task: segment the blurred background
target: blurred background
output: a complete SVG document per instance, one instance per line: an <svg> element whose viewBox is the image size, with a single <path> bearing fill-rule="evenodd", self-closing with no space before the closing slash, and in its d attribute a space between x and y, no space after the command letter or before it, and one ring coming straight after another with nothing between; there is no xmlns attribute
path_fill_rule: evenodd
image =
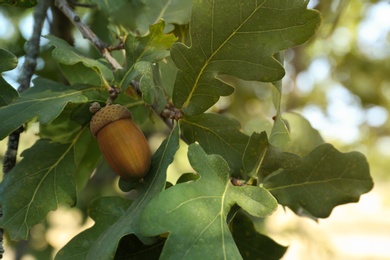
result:
<svg viewBox="0 0 390 260"><path fill-rule="evenodd" d="M326 142L332 143L336 148L344 152L355 150L367 155L375 185L371 192L362 196L360 202L336 207L330 217L317 222L296 216L288 210L280 209L266 221L266 233L282 245L289 245L289 249L283 259L342 259L371 260L390 259L390 137L390 122L389 118L390 98L390 4L388 0L367 1L359 0L310 0L309 7L320 11L323 17L323 22L317 34L304 45L285 52L285 65L287 73L283 81L283 89L282 110L299 112L321 133ZM72 209L63 207L49 214L47 221L34 227L29 240L21 243L12 242L6 238L4 259L51 259L53 255L77 233L94 224L86 217L87 206L90 200L96 196L121 194L117 187L117 180L114 174L96 171L85 189L80 191L78 205ZM272 92L270 88L253 83L246 83L230 97L221 99L215 108L234 115L241 120L243 128L250 127L251 120L260 117L271 119L275 112L271 98ZM19 57L19 68L2 74L11 85L18 87L17 80L23 60L25 45L31 34L33 21L31 10L12 7L0 7L0 47L9 50ZM50 57L51 48L43 38L41 44L41 55L38 60L37 75L58 80L60 76ZM178 158L169 170L174 181L176 173L184 173L190 169L186 160L186 147L183 143ZM32 145L38 137L39 129L32 124L27 133L21 136L21 151ZM97 54L93 48L89 48L81 38L79 33L70 28L68 32L75 38L75 45L82 48L92 56ZM97 11L81 16L93 27L102 21L101 14ZM162 134L154 134L150 131L149 139L154 150L165 136ZM48 28L54 21L53 16L50 12L42 34L55 33ZM2 160L6 147L6 139L0 142L0 159Z"/></svg>

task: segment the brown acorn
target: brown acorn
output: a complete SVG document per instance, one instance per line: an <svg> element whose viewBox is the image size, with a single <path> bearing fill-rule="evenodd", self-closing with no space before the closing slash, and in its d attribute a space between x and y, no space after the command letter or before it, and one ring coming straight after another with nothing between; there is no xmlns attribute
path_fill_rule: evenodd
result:
<svg viewBox="0 0 390 260"><path fill-rule="evenodd" d="M92 133L97 139L101 151L104 157L113 170L120 176L127 180L136 181L142 179L149 170L151 162L151 153L145 136L132 119L131 113L126 107L116 104L114 105L108 105L102 108L97 112L93 116L90 123L90 129Z"/></svg>

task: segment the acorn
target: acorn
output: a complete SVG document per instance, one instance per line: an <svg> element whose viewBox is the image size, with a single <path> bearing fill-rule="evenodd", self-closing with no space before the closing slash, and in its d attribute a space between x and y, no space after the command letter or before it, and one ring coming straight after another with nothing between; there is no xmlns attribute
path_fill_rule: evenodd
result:
<svg viewBox="0 0 390 260"><path fill-rule="evenodd" d="M134 181L142 179L147 173L150 167L151 161L151 152L147 141L143 133L133 121L131 112L125 107L121 105L116 104L103 107L94 114L90 122L90 128L91 132L97 139L101 151L104 157L112 169L125 180Z"/></svg>

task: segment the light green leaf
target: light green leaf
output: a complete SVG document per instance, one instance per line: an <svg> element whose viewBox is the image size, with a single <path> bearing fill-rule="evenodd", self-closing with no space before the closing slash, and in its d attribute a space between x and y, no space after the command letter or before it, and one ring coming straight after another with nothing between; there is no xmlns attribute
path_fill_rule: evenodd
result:
<svg viewBox="0 0 390 260"><path fill-rule="evenodd" d="M286 151L297 154L298 155L303 156L307 154L312 151L316 147L324 143L324 141L319 132L311 126L309 121L304 118L303 116L296 113L283 113L283 117L288 123L291 140L289 144L286 148Z"/></svg>
<svg viewBox="0 0 390 260"><path fill-rule="evenodd" d="M98 59L98 60L87 57L78 50L70 45L65 41L52 35L47 35L45 36L55 48L52 53L53 58L63 66L59 67L64 69L63 71L69 79L73 84L78 83L88 83L92 85L100 82L99 86L103 85L102 78L109 82L114 80L113 73L107 62L103 59ZM75 70L70 68L64 65L72 66L75 65L79 67L78 63L81 63L84 67L80 73L79 72L75 73ZM87 78L90 82L85 82Z"/></svg>
<svg viewBox="0 0 390 260"><path fill-rule="evenodd" d="M175 106L183 109L186 115L196 115L205 111L210 107L222 96L230 95L234 89L217 77L221 75L229 75L245 80L270 82L280 80L285 74L283 67L274 56L278 52L306 42L314 33L320 22L320 16L317 11L307 10L307 1L297 0L270 1L264 0L260 1L212 0L196 0L193 4L192 16L190 22L191 46L187 46L181 43L174 44L171 49L171 56L179 70L175 84L173 99Z"/></svg>
<svg viewBox="0 0 390 260"><path fill-rule="evenodd" d="M140 1L118 0L113 5L109 1L101 0L92 0L92 2L96 3L102 11L106 13L110 20L117 24L124 26L140 35L145 35L148 31L149 25L157 23L162 19L166 22L168 29L165 31L170 31L174 25L170 24L185 24L189 21L192 3L192 0L144 0Z"/></svg>
<svg viewBox="0 0 390 260"><path fill-rule="evenodd" d="M162 81L162 85L163 85L165 90L169 97L172 97L174 83L176 78L177 70L177 69L170 57L168 57L160 62L159 61L159 66L161 73Z"/></svg>
<svg viewBox="0 0 390 260"><path fill-rule="evenodd" d="M287 250L287 247L282 246L270 238L257 232L254 227L253 223L248 217L241 213L235 215L231 225L232 234L235 242L243 258L248 260L252 259L277 260L281 259Z"/></svg>
<svg viewBox="0 0 390 260"><path fill-rule="evenodd" d="M57 118L64 108L69 102L76 103L83 103L89 100L82 94L87 91L94 91L96 88L84 86L77 89L72 89L71 87L42 78L38 78L33 81L35 86L22 93L20 98L6 107L0 107L0 114L1 125L0 132L0 140L4 139L6 136L26 122L36 117L38 117L40 124L46 124Z"/></svg>
<svg viewBox="0 0 390 260"><path fill-rule="evenodd" d="M278 111L278 113L274 120L274 124L269 138L269 142L276 147L284 150L290 143L290 139L291 141L289 130L285 121L280 113Z"/></svg>
<svg viewBox="0 0 390 260"><path fill-rule="evenodd" d="M0 201L3 211L3 216L0 221L0 226L6 230L14 240L23 239L27 239L31 227L43 220L48 212L56 209L58 205L65 204L73 206L76 201L75 175L78 171L80 164L84 162L76 155L80 153L79 149L86 145L85 138L80 139L88 129L84 129L71 143L65 144L53 143L46 139L40 139L29 149L24 151L21 155L24 158L6 176L0 186ZM89 165L89 174L91 174L95 165ZM88 131L89 138L92 138Z"/></svg>
<svg viewBox="0 0 390 260"><path fill-rule="evenodd" d="M248 186L233 186L230 181L229 166L220 155L207 155L198 144L191 144L189 148L188 155L191 165L200 175L199 180L176 185L162 192L149 203L142 216L141 229L146 236L151 236L169 232L168 238L163 249L160 259L206 259L211 257L215 259L240 259L241 257L227 225L227 217L232 205L237 204L251 214L261 217L271 214L277 208L277 203L274 197L266 190L260 187Z"/></svg>
<svg viewBox="0 0 390 260"><path fill-rule="evenodd" d="M164 34L163 31L164 27L164 23L162 22L157 24L150 26L150 30L149 34L143 37L139 37L129 34L126 38L125 44L126 58L126 67L122 70L118 70L116 77L120 79L119 87L126 88L132 79L134 79L138 74L135 69L135 65L139 62L143 61L144 62L154 63L160 61L170 55L168 50L171 46L176 40L175 36L172 34Z"/></svg>
<svg viewBox="0 0 390 260"><path fill-rule="evenodd" d="M231 169L238 173L242 166L242 159L249 137L241 132L239 123L235 120L219 114L202 114L202 115L190 117L184 117L180 122L184 137L189 143L198 142L207 153L212 154L219 154L228 162Z"/></svg>
<svg viewBox="0 0 390 260"><path fill-rule="evenodd" d="M264 182L264 187L270 191L277 199L279 203L290 208L298 214L303 214L307 212L315 217L321 218L325 218L329 216L333 208L339 205L352 202L357 202L361 195L371 190L373 186L372 179L369 172L369 167L365 156L358 152L342 153L338 151L330 144L324 144L319 146L303 158L302 164L294 169L288 169L269 176Z"/></svg>
<svg viewBox="0 0 390 260"><path fill-rule="evenodd" d="M146 103L154 106L159 114L166 107L167 101L166 94L162 85L160 72L158 64L154 64L147 62L140 61L135 66L135 70L142 75L140 82L140 87L142 94L142 98Z"/></svg>
<svg viewBox="0 0 390 260"><path fill-rule="evenodd" d="M19 96L18 92L10 85L5 81L1 75L2 72L14 69L17 66L18 62L17 57L11 53L5 50L0 48L0 107L5 106L9 104L18 98Z"/></svg>
<svg viewBox="0 0 390 260"><path fill-rule="evenodd" d="M274 146L278 148L284 150L291 142L289 129L286 121L283 119L281 111L282 86L282 80L278 80L280 81L272 82L272 84L275 88L272 89L272 97L274 105L277 111L274 117L274 122L269 139L269 142ZM278 55L278 60L282 65L284 59L283 55Z"/></svg>
<svg viewBox="0 0 390 260"><path fill-rule="evenodd" d="M139 230L140 216L143 210L153 197L165 188L166 175L166 171L174 156L179 146L179 130L177 126L171 133L169 137L165 140L153 156L151 168L144 179L144 183L137 185L138 196L129 207L121 207L120 212L116 218L101 219L102 223L100 223L100 218L96 223L97 227L94 226L75 237L71 243L62 250L60 259L69 259L77 255L78 257L79 248L82 248L82 259L113 259L115 254L116 249L121 238L129 234L135 234L142 242L152 244L156 239L143 236ZM100 216L100 210L96 209L97 216ZM106 206L102 210L106 211ZM87 240L82 239L87 237Z"/></svg>

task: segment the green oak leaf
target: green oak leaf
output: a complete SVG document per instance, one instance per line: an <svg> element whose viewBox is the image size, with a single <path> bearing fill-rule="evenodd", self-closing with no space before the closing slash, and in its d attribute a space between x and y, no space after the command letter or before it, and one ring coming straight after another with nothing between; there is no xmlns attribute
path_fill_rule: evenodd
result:
<svg viewBox="0 0 390 260"><path fill-rule="evenodd" d="M342 153L337 150L330 144L323 144L314 149L311 153L303 157L301 165L295 168L283 170L271 175L264 180L264 187L270 191L277 199L279 203L292 209L295 213L300 214L308 213L314 217L325 218L329 216L333 208L339 205L358 201L361 195L371 190L373 186L373 182L369 172L369 167L365 156L358 152Z"/></svg>
<svg viewBox="0 0 390 260"><path fill-rule="evenodd" d="M259 133L253 133L249 139L242 158L243 162L243 169L246 174L250 177L256 177L260 167L262 163L266 153L269 145L267 135L265 132Z"/></svg>
<svg viewBox="0 0 390 260"><path fill-rule="evenodd" d="M240 213L236 214L231 224L231 229L234 240L240 252L244 259L251 260L257 260L261 259L268 260L280 260L287 250L287 247L282 246L270 238L266 236L259 233L255 230L253 222L244 214Z"/></svg>
<svg viewBox="0 0 390 260"><path fill-rule="evenodd" d="M90 204L88 208L89 215L95 222L94 226L82 232L76 236L64 247L59 251L55 258L56 260L75 259L85 259L92 243L97 239L97 234L103 233L114 223L119 220L119 218L123 216L127 208L129 208L132 202L125 198L117 196L113 197L101 197L93 200Z"/></svg>
<svg viewBox="0 0 390 260"><path fill-rule="evenodd" d="M43 220L48 212L56 209L58 205L65 204L73 206L76 202L76 197L75 174L78 173L79 167L83 161L79 154L85 152L84 148L86 144L86 137L93 138L86 127L72 142L67 144L53 143L46 139L40 139L30 148L24 151L21 155L24 158L6 176L0 186L0 204L3 210L3 216L0 221L0 226L8 232L13 240L22 239L27 239L31 227ZM96 165L89 165L89 174L91 174Z"/></svg>
<svg viewBox="0 0 390 260"><path fill-rule="evenodd" d="M5 50L0 48L0 107L5 106L9 104L18 98L19 96L18 92L9 84L7 83L1 75L2 72L14 69L17 65L18 61L17 57L13 54Z"/></svg>
<svg viewBox="0 0 390 260"><path fill-rule="evenodd" d="M0 0L0 5L9 5L19 7L28 8L36 6L38 4L38 0Z"/></svg>
<svg viewBox="0 0 390 260"><path fill-rule="evenodd" d="M96 222L97 227L94 226L78 235L72 240L70 245L65 247L61 253L61 259L69 259L73 257L78 256L79 248L82 248L83 259L113 259L118 245L121 238L129 234L134 234L143 242L147 244L153 243L156 239L143 236L139 230L140 216L143 210L153 197L165 188L166 175L166 171L174 156L179 146L179 130L176 126L168 138L162 143L152 158L152 164L150 169L142 184L136 185L138 196L127 209L122 207L120 213L117 218L109 219L104 220L104 224ZM89 239L84 240L85 236ZM98 208L96 211L99 212Z"/></svg>
<svg viewBox="0 0 390 260"><path fill-rule="evenodd" d="M23 124L37 116L41 124L46 124L58 117L68 103L84 103L89 100L82 93L90 91L95 92L96 88L84 86L75 89L56 82L41 78L38 78L33 81L34 87L30 88L22 93L19 99L5 107L0 107L0 118L1 122L0 135L0 140L4 139L8 135Z"/></svg>
<svg viewBox="0 0 390 260"><path fill-rule="evenodd" d="M47 35L45 36L55 48L52 53L54 59L61 64L62 71L72 84L80 83L94 85L98 82L100 82L99 86L103 85L103 80L110 82L114 79L112 70L108 64L104 59L95 59L87 57L85 55L62 39L52 35ZM75 68L80 69L75 73ZM68 66L72 66L72 68L66 67ZM80 64L77 63L82 63L82 67ZM73 66L76 66L74 69Z"/></svg>
<svg viewBox="0 0 390 260"><path fill-rule="evenodd" d="M140 89L142 93L142 98L146 103L155 107L158 113L161 113L165 107L167 102L166 94L162 85L161 77L159 68L158 64L153 64L148 62L140 61L135 66L135 70L141 74L142 76L139 82L140 86Z"/></svg>
<svg viewBox="0 0 390 260"><path fill-rule="evenodd" d="M297 154L298 155L303 156L307 154L312 151L316 147L324 143L324 141L319 132L311 126L310 122L301 115L295 113L289 112L291 113L283 113L283 117L288 123L291 140L287 147L286 146L286 151Z"/></svg>
<svg viewBox="0 0 390 260"><path fill-rule="evenodd" d="M195 0L193 4L192 16L190 22L191 46L187 46L182 43L174 44L171 49L171 56L179 70L176 80L173 100L176 107L182 108L185 114L192 115L200 114L216 103L220 96L230 95L234 89L217 77L221 75L229 75L245 80L270 82L280 80L285 74L282 64L273 56L277 53L306 42L314 33L320 23L320 14L316 11L307 9L308 1L294 0L271 1L267 0L256 1L248 0L241 1L231 0Z"/></svg>
<svg viewBox="0 0 390 260"><path fill-rule="evenodd" d="M159 238L156 243L150 245L146 245L141 242L136 236L132 234L133 235L128 235L121 239L117 250L114 259L128 259L137 260L154 259L158 259L160 255L163 248L164 242L164 238Z"/></svg>
<svg viewBox="0 0 390 260"><path fill-rule="evenodd" d="M202 115L190 117L184 117L180 122L180 123L184 138L190 143L198 142L208 154L220 154L229 164L230 168L234 170L237 174L242 166L242 157L248 142L249 137L241 132L239 131L240 125L236 120L218 114L202 114Z"/></svg>
<svg viewBox="0 0 390 260"><path fill-rule="evenodd" d="M176 37L172 34L164 34L163 30L164 28L164 22L162 22L157 24L150 26L150 31L148 35L141 37L130 34L126 37L126 40L124 46L126 53L126 67L122 70L118 70L116 77L120 79L120 83L117 85L123 89L127 87L131 80L135 78L139 74L135 69L135 65L139 62L143 61L144 62L154 63L160 61L170 55L168 50L171 46L176 40Z"/></svg>
<svg viewBox="0 0 390 260"><path fill-rule="evenodd" d="M140 35L145 35L148 31L149 25L157 23L162 19L167 23L167 27L166 31L170 31L173 27L173 24L185 24L189 22L192 3L192 0L144 0L140 1L116 0L115 4L111 4L111 2L103 0L92 0L92 2L96 3L101 10L106 13L112 22L126 27Z"/></svg>
<svg viewBox="0 0 390 260"><path fill-rule="evenodd" d="M17 65L18 64L18 60L16 56L10 52L4 49L1 49L0 47L0 61L1 59L0 68L0 72L2 72L14 69Z"/></svg>
<svg viewBox="0 0 390 260"><path fill-rule="evenodd" d="M192 166L200 175L199 180L176 185L162 192L151 201L143 213L141 220L141 230L147 237L168 232L169 236L166 241L160 259L201 259L205 258L222 259L240 259L241 257L230 232L227 222L228 214L233 205L237 204L251 215L262 217L269 215L276 209L277 203L274 197L264 188L252 186L233 186L230 180L230 168L220 155L207 155L198 144L190 144L188 153L188 157Z"/></svg>
<svg viewBox="0 0 390 260"><path fill-rule="evenodd" d="M172 97L173 90L174 84L176 77L177 69L174 63L171 59L170 56L159 62L159 67L161 72L162 84L163 85L165 90L169 97Z"/></svg>
<svg viewBox="0 0 390 260"><path fill-rule="evenodd" d="M292 169L298 167L301 163L301 157L293 153L285 152L277 148L268 142L266 131L259 134L255 133L252 134L249 140L242 158L243 162L243 169L247 176L250 177L258 178L258 182L261 183L265 177L277 171L284 169Z"/></svg>

